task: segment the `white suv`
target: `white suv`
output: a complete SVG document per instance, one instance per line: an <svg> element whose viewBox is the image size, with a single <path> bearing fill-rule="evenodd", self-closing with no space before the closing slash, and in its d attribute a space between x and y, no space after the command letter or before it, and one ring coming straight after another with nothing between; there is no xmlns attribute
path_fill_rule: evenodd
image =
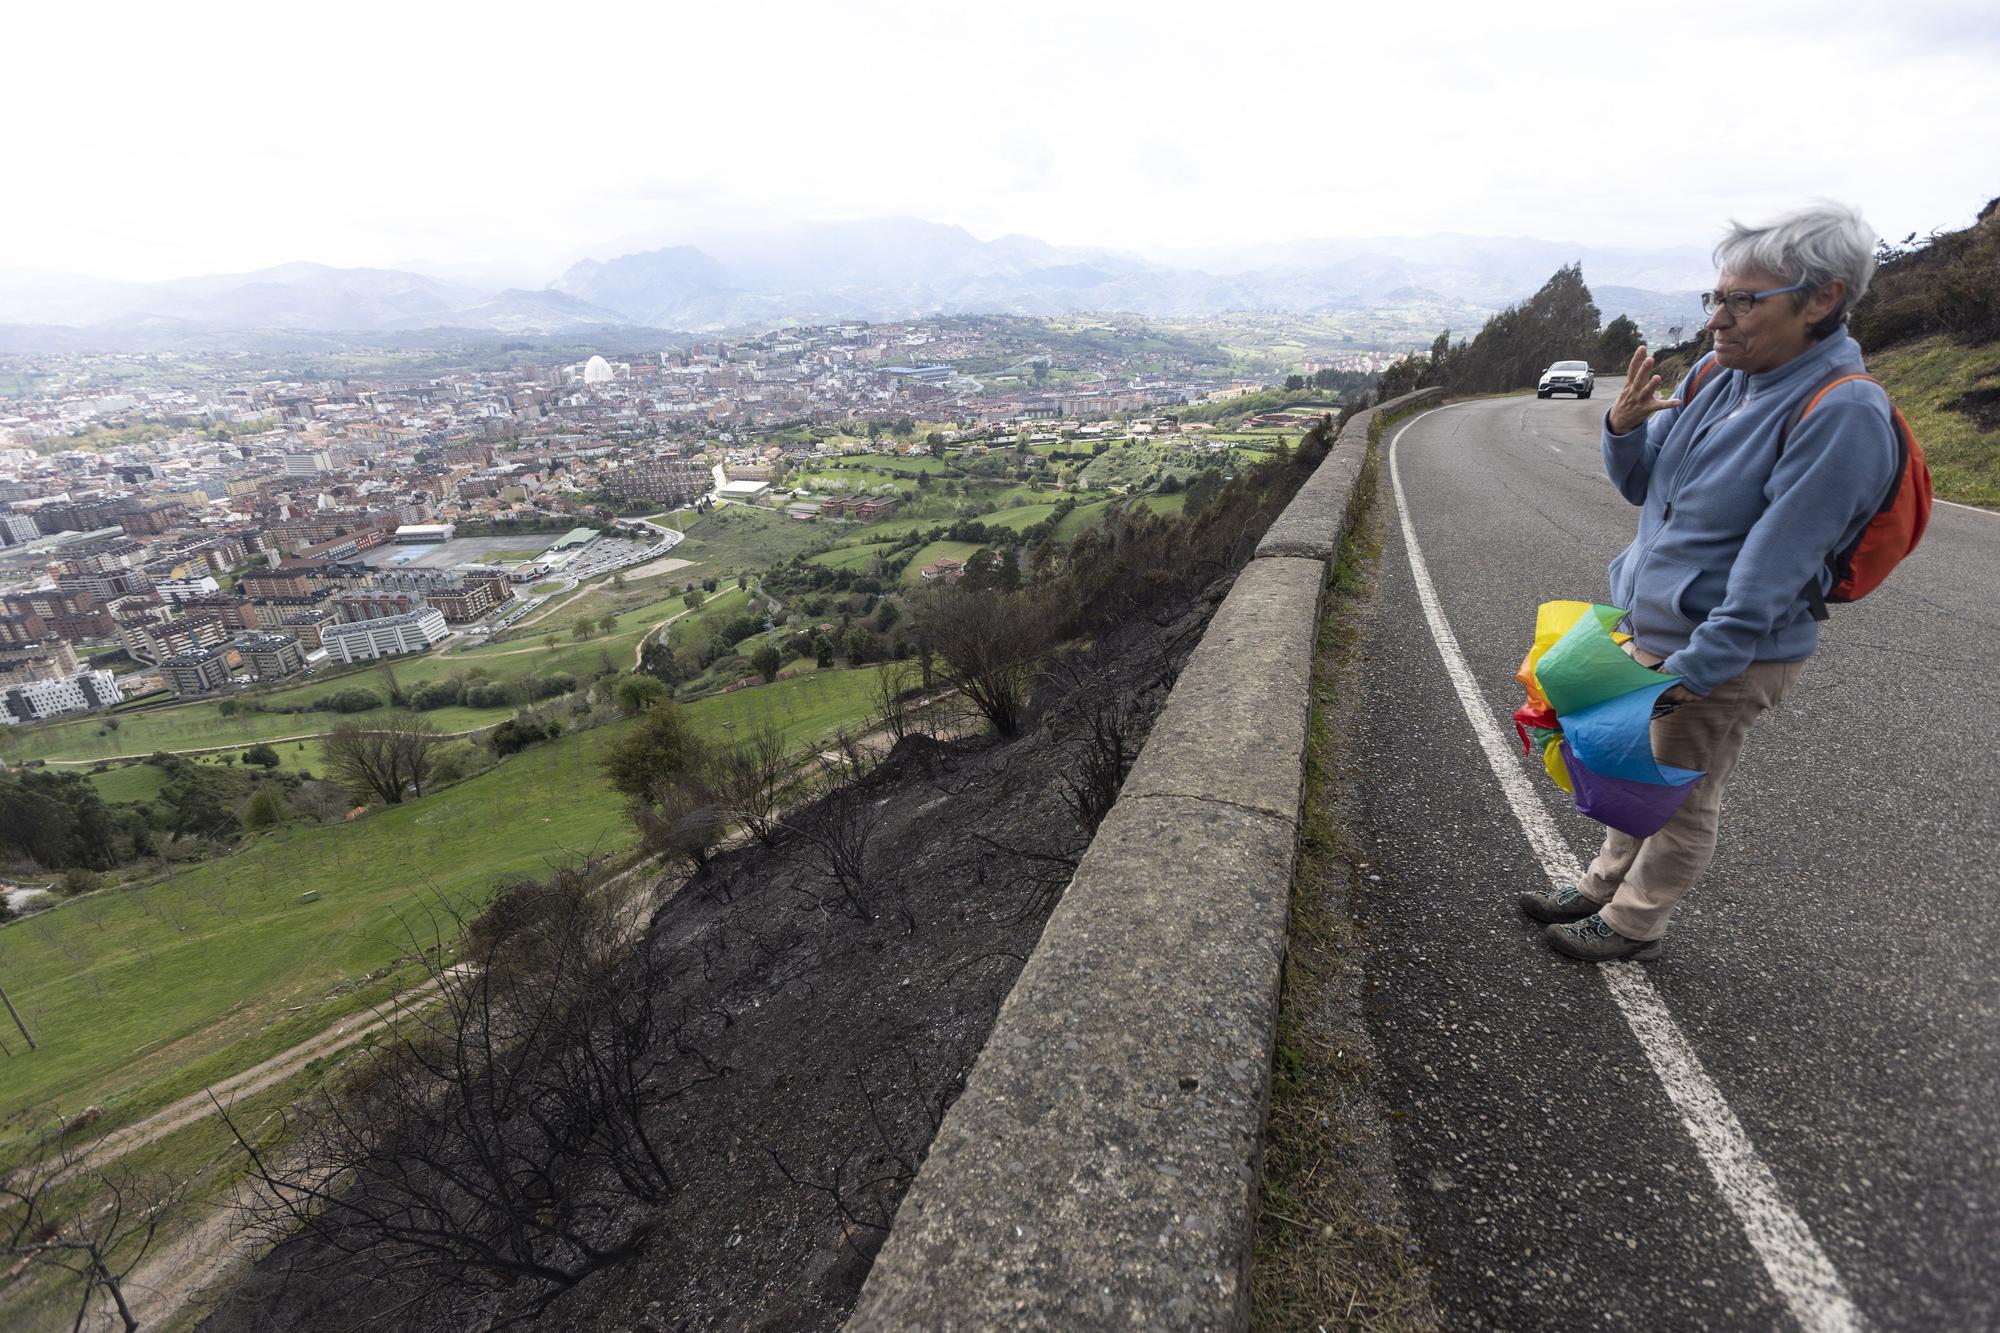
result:
<svg viewBox="0 0 2000 1333"><path fill-rule="evenodd" d="M1572 393L1579 398L1589 399L1594 387L1594 375L1586 361L1558 361L1540 376L1537 393L1538 398L1545 399L1558 392Z"/></svg>

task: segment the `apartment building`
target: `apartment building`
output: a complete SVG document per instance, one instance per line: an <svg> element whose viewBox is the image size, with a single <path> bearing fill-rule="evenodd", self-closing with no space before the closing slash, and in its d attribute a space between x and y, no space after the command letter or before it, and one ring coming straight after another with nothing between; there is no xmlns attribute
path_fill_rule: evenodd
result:
<svg viewBox="0 0 2000 1333"><path fill-rule="evenodd" d="M124 695L109 671L79 671L68 677L31 681L8 686L0 695L0 722L15 724L37 721L62 714L107 707L122 701Z"/></svg>
<svg viewBox="0 0 2000 1333"><path fill-rule="evenodd" d="M358 622L328 625L319 634L323 645L339 662L348 663L426 650L449 635L442 613L430 606L411 613Z"/></svg>
<svg viewBox="0 0 2000 1333"><path fill-rule="evenodd" d="M305 661L304 652L296 639L282 634L245 635L237 640L234 645L244 665L248 667L254 677L260 681L282 679L303 669Z"/></svg>
<svg viewBox="0 0 2000 1333"><path fill-rule="evenodd" d="M163 679L176 694L183 696L210 692L227 683L230 672L226 653L220 647L205 651L184 654L161 661L159 665Z"/></svg>

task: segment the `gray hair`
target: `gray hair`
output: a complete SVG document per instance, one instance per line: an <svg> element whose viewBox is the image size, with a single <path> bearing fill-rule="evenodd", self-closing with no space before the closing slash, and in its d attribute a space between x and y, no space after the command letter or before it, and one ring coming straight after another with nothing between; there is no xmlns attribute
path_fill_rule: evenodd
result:
<svg viewBox="0 0 2000 1333"><path fill-rule="evenodd" d="M1867 290L1875 270L1876 234L1854 207L1830 201L1822 201L1754 228L1732 220L1724 237L1716 246L1712 257L1719 271L1739 272L1753 268L1769 272L1787 284L1801 284L1808 290L1792 295L1795 309L1803 306L1810 293L1840 278L1847 284L1842 305L1808 331L1813 338L1824 338L1837 330Z"/></svg>

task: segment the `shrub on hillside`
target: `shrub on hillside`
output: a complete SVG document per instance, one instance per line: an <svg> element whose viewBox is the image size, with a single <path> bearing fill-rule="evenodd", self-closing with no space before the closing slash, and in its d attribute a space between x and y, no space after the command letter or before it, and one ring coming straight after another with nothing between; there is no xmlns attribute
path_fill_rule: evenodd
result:
<svg viewBox="0 0 2000 1333"><path fill-rule="evenodd" d="M1942 333L1970 346L2000 340L2000 198L1988 203L1974 228L1934 236L1922 244L1911 246L1914 237L1906 238L1904 250L1883 246L1878 252L1880 266L1867 295L1850 315L1850 329L1868 352L1877 351L1907 341Z"/></svg>
<svg viewBox="0 0 2000 1333"><path fill-rule="evenodd" d="M463 692L462 699L465 706L482 709L508 706L515 702L512 693L506 685L492 682L481 681L474 683L468 683Z"/></svg>
<svg viewBox="0 0 2000 1333"><path fill-rule="evenodd" d="M530 715L521 715L502 723L488 735L488 744L497 755L508 756L561 734L560 723Z"/></svg>
<svg viewBox="0 0 2000 1333"><path fill-rule="evenodd" d="M578 687L576 677L568 673L557 672L544 677L536 678L532 683L531 690L533 699L548 699L572 692Z"/></svg>
<svg viewBox="0 0 2000 1333"><path fill-rule="evenodd" d="M372 691L358 688L340 691L317 700L313 706L315 710L349 714L368 711L382 706L382 699Z"/></svg>
<svg viewBox="0 0 2000 1333"><path fill-rule="evenodd" d="M410 707L420 711L429 711L459 704L464 691L464 685L454 678L420 684L410 695Z"/></svg>

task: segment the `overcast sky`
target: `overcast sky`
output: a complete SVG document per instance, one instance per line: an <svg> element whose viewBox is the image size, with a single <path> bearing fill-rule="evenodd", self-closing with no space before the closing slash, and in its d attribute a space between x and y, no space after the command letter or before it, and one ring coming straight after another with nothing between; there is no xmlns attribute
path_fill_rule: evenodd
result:
<svg viewBox="0 0 2000 1333"><path fill-rule="evenodd" d="M74 4L16 0L1 57L0 269L151 279L309 259L339 265L499 266L539 285L572 259L722 225L895 215L1136 251L1304 238L1451 231L1644 246L1711 242L1719 224L1823 195L1857 203L1883 235L1964 225L2000 187L2000 7L1991 0L1907 0L1894 4L1594 5L1398 2L1349 15L1349 5L930 3L472 4Z"/></svg>

